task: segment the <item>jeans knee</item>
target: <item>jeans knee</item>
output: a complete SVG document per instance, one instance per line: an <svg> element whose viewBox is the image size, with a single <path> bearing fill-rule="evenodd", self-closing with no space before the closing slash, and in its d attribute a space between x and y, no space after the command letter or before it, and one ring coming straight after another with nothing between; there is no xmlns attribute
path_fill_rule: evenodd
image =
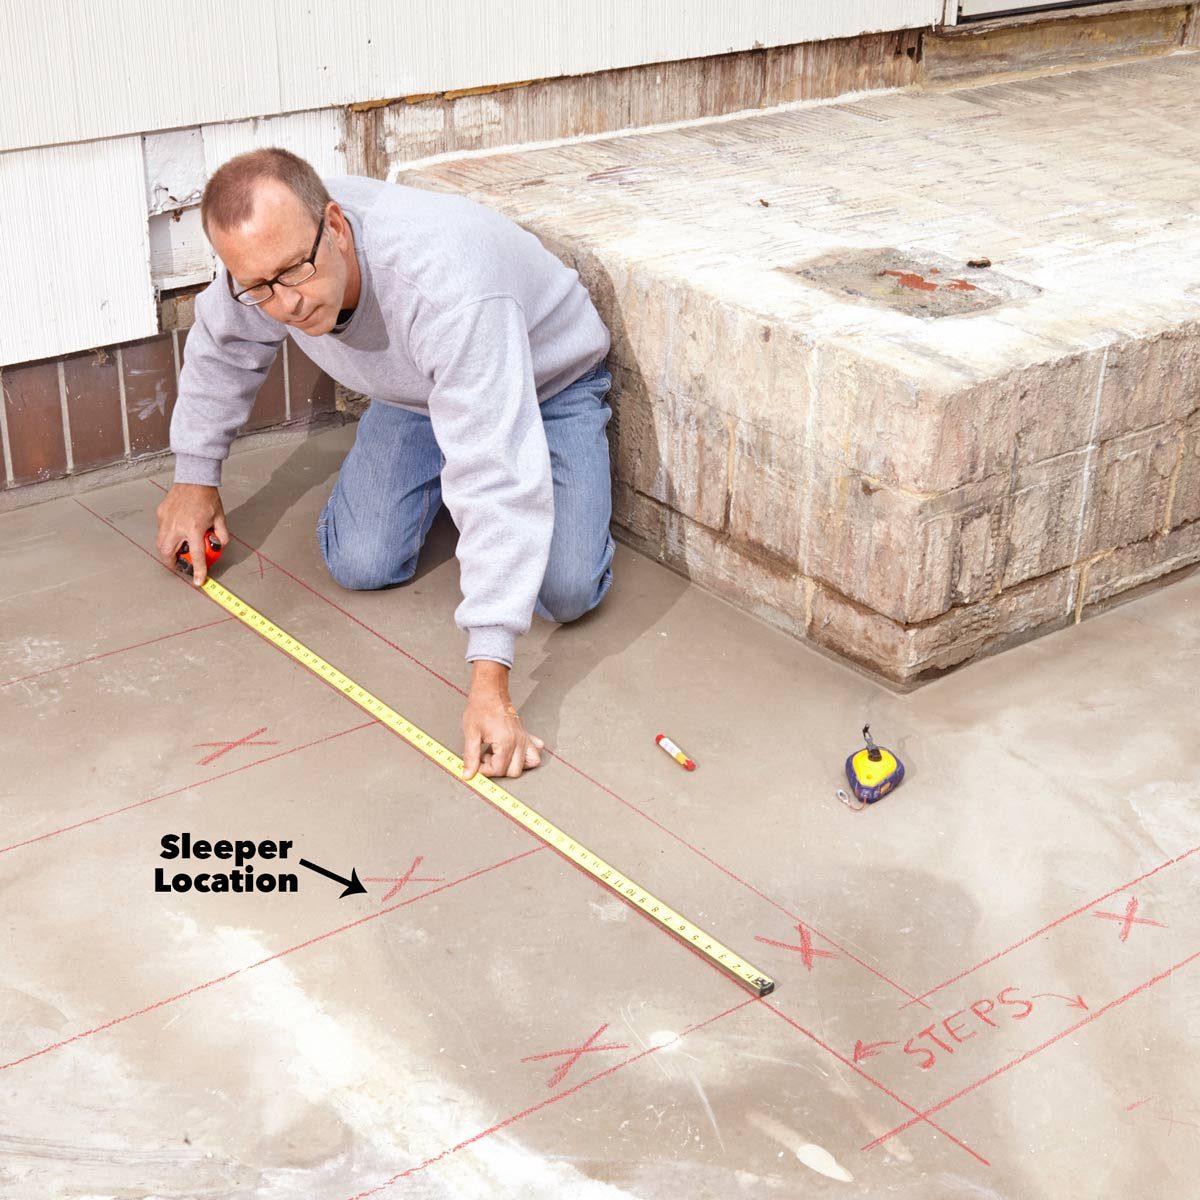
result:
<svg viewBox="0 0 1200 1200"><path fill-rule="evenodd" d="M599 582L591 576L572 579L546 580L539 596L540 603L552 620L561 624L573 622L597 606L605 593L610 579L610 573L606 572L604 578Z"/></svg>
<svg viewBox="0 0 1200 1200"><path fill-rule="evenodd" d="M320 548L330 574L334 581L347 590L376 590L400 584L411 578L415 570L415 560L404 564L398 569L389 566L385 557L367 547L340 547L334 539L328 536L328 528L322 527L319 531Z"/></svg>

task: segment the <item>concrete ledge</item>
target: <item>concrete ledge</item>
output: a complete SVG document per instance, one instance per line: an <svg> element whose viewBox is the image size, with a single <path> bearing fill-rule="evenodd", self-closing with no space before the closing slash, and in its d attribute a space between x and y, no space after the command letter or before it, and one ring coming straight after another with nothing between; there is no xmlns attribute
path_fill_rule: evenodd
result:
<svg viewBox="0 0 1200 1200"><path fill-rule="evenodd" d="M1090 607L1200 559L1200 164L1185 151L1200 120L1200 56L1182 53L1153 61L942 92L895 92L842 103L791 108L673 130L431 165L403 181L471 193L527 225L580 273L613 332L615 513L633 543L762 618L905 684L1081 617Z"/></svg>
<svg viewBox="0 0 1200 1200"><path fill-rule="evenodd" d="M1042 70L1083 65L1100 61L1166 54L1186 43L1191 4L1127 3L1030 14L941 28L927 35L924 41L924 73L927 82L943 82L1017 70Z"/></svg>

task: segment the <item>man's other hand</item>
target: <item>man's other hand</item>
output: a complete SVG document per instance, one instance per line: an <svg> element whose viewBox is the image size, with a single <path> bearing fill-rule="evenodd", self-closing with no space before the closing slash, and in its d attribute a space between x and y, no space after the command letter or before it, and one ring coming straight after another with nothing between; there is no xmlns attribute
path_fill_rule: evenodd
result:
<svg viewBox="0 0 1200 1200"><path fill-rule="evenodd" d="M490 777L519 778L523 771L539 766L544 742L525 730L508 694L508 668L496 662L481 660L473 664L472 684L463 721L465 744L463 778L469 780L478 772Z"/></svg>
<svg viewBox="0 0 1200 1200"><path fill-rule="evenodd" d="M204 550L204 535L210 527L223 547L228 544L229 536L219 492L215 486L180 483L174 485L158 507L156 514L158 524L156 546L160 560L169 567L175 568L177 552L184 542L188 543L194 569L193 582L198 586L204 583L207 573L207 565Z"/></svg>

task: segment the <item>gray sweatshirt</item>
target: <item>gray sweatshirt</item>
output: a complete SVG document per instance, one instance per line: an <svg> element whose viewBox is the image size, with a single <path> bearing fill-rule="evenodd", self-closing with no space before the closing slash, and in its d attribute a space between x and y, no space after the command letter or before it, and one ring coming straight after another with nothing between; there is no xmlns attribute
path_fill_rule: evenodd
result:
<svg viewBox="0 0 1200 1200"><path fill-rule="evenodd" d="M527 631L547 564L554 517L551 467L538 405L586 373L607 355L610 337L577 275L510 219L465 198L358 177L338 177L325 183L349 218L362 277L360 301L351 320L335 332L313 337L276 322L257 308L238 304L229 294L224 269L198 298L171 426L171 448L176 456L175 481L219 485L222 464L286 335L332 378L374 399L428 414L444 459L441 491L457 527L463 601L455 613L456 624L469 633L467 658L512 663L515 637Z"/></svg>

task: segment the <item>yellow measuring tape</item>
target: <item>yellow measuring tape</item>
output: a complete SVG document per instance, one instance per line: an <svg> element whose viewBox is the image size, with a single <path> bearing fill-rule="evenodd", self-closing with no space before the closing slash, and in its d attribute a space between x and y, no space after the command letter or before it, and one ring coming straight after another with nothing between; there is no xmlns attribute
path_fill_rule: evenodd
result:
<svg viewBox="0 0 1200 1200"><path fill-rule="evenodd" d="M477 773L466 786L608 888L730 977L761 998L774 990L775 982L689 920L623 874L488 777ZM201 589L233 616L316 675L328 683L431 760L460 778L464 766L462 759L291 636L211 577L207 577Z"/></svg>

